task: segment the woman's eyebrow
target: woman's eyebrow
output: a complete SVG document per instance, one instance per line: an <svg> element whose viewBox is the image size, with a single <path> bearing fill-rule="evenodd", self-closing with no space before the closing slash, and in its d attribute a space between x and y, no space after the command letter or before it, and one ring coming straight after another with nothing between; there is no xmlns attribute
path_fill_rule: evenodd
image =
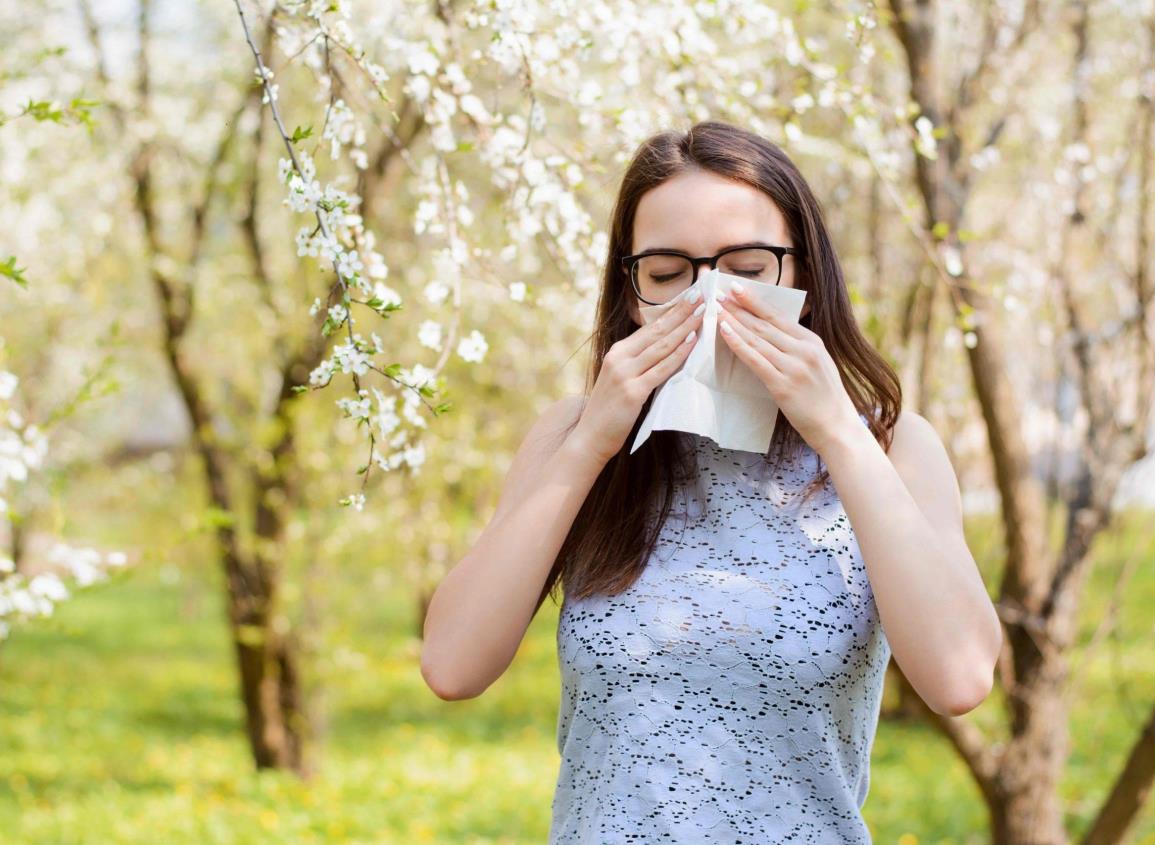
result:
<svg viewBox="0 0 1155 845"><path fill-rule="evenodd" d="M766 241L749 241L729 245L720 248L717 252L721 252L736 247L766 247L776 245ZM668 246L661 246L644 249L637 254L645 254L653 252L676 252L686 254L690 254L685 250Z"/></svg>

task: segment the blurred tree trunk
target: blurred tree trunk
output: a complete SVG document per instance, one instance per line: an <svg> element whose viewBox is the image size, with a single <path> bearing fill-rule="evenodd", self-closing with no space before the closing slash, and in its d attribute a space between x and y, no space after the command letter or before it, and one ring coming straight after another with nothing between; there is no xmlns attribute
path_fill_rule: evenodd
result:
<svg viewBox="0 0 1155 845"><path fill-rule="evenodd" d="M303 382L324 353L324 346L313 339L287 357L280 369L280 390L270 418L271 443L260 443L251 463L246 466L231 453L215 428L203 381L183 343L194 312L195 285L191 282L202 251L209 208L218 189L218 171L235 142L238 124L247 110L259 107L259 89L251 83L222 133L206 174L204 191L194 206L188 234L190 256L183 262L169 257L161 234L154 185L157 151L150 139L138 142L131 164L137 214L141 222L150 275L161 311L165 356L191 421L193 443L204 464L208 498L216 512L215 536L226 579L228 617L236 655L249 744L257 768L286 768L306 777L311 773L306 757L307 718L303 708L296 643L278 603L288 506L293 502L293 423L291 417L291 384ZM137 112L150 115L151 91L149 52L151 0L140 0L138 21ZM241 528L245 523L243 498L234 490L230 475L239 468L253 490L252 544L241 543ZM256 202L256 176L250 186L250 202ZM272 44L271 20L264 39Z"/></svg>
<svg viewBox="0 0 1155 845"><path fill-rule="evenodd" d="M1146 453L1145 437L1155 389L1155 360L1147 325L1153 315L1149 277L1149 201L1138 202L1136 228L1140 234L1135 268L1098 281L1134 298L1134 308L1113 336L1090 327L1064 260L1054 269L1065 307L1075 380L1090 424L1084 435L1077 481L1062 493L1068 521L1060 550L1048 550L1044 486L1033 476L1023 422L1025 403L1010 380L1006 365L1009 351L997 307L968 275L960 232L974 173L965 139L978 139L979 149L997 143L1011 106L992 116L987 101L979 118L971 108L994 73L1008 74L1046 12L1059 12L1058 25L1070 26L1076 51L1074 66L1076 101L1070 128L1073 143L1088 143L1088 14L1085 0L1042 6L1035 0L1027 1L1021 21L1008 33L1009 15L1000 2L986 4L979 20L984 26L978 64L956 80L942 70L958 56L940 56L936 0L889 0L890 24L901 45L909 74L911 98L941 134L936 159L915 153L916 183L924 205L926 231L936 238L927 253L937 256L938 278L958 316L971 316L976 343L967 345L968 366L986 427L1001 505L1007 556L997 605L1007 635L998 673L1008 711L1007 738L993 744L965 720L927 713L966 762L989 808L993 842L1011 845L1058 845L1068 840L1057 787L1068 755L1068 714L1064 696L1081 588L1090 565L1092 540L1110 523L1112 499L1124 471ZM1148 722L1084 842L1119 843L1136 816L1155 777L1155 730ZM1140 93L1136 113L1142 193L1150 193L1151 99ZM1064 233L1064 251L1093 251L1086 207L1080 192ZM1120 365L1122 355L1131 355L1125 389L1136 397L1134 419L1124 420L1129 403L1112 394L1104 367ZM1023 85L1021 78L999 80L1005 92Z"/></svg>
<svg viewBox="0 0 1155 845"><path fill-rule="evenodd" d="M152 118L149 54L151 0L140 0L136 97L131 112L110 96L116 127L129 154L135 213L140 222L148 273L160 312L164 355L191 424L193 449L201 461L217 553L225 574L226 602L251 753L257 768L284 768L308 778L315 770L318 719L305 693L303 631L291 624L282 599L289 527L294 511L306 504L301 484L302 460L296 438L294 386L305 384L327 353L330 340L276 300L274 276L259 234L262 162L268 119L261 102L262 88L248 73L240 73L247 84L227 118L197 188L189 187L191 213L179 231L162 233L155 185L165 139L134 137L128 115ZM219 421L229 416L209 403L209 376L197 369L196 350L188 348L187 334L195 311L195 278L207 236L209 211L221 188L221 167L239 157L245 213L230 223L241 237L250 263L252 281L278 328L272 340L272 360L261 363L276 376L273 399L250 400L237 410L258 434L242 444L232 444ZM406 119L382 146L361 186L368 196L377 194L392 171L390 165L426 126L413 116L407 101L398 105ZM97 59L97 76L108 92L113 88L102 55L99 29L87 0L80 0L84 22ZM239 128L246 117L256 118L248 159L235 152ZM261 51L271 57L275 39L275 9L264 22ZM187 256L173 256L173 243L187 243ZM343 82L334 72L334 92L339 92ZM305 614L316 624L316 606Z"/></svg>
<svg viewBox="0 0 1155 845"><path fill-rule="evenodd" d="M251 754L257 768L284 768L308 778L313 770L310 746L312 723L303 691L301 642L282 607L283 562L286 557L287 530L293 509L301 502L299 455L295 439L293 385L303 384L325 355L328 340L315 330L291 332L290 316L278 310L272 295L272 274L266 263L257 228L260 153L264 122L260 86L250 81L225 121L199 190L188 189L191 214L178 231L162 233L155 185L164 142L134 134L135 116L150 118L152 93L149 58L151 1L142 0L139 7L136 100L130 109L113 96L108 97L120 145L127 149L135 212L140 224L147 269L160 313L164 357L189 418L193 449L201 460L216 551L225 575L226 603ZM271 406L245 406L259 435L256 441L235 449L217 421L228 416L209 404L208 374L198 371L196 351L188 348L187 334L195 309L195 277L206 237L208 212L220 190L219 172L237 144L238 127L247 112L258 118L247 186L247 210L238 227L251 259L253 279L273 315L284 320L275 339L277 390ZM97 59L97 76L107 92L114 90L103 56L99 27L87 0L80 0L85 27ZM263 34L266 50L273 46L273 20L270 16ZM187 256L172 256L174 243L187 243Z"/></svg>

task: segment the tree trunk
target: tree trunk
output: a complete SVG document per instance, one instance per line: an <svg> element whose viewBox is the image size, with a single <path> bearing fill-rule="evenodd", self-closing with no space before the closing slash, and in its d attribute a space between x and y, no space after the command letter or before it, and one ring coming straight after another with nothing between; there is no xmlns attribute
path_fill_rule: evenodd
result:
<svg viewBox="0 0 1155 845"><path fill-rule="evenodd" d="M1066 676L1065 659L1056 655L1040 665L1038 671L1028 683L1019 687L1017 709L1021 714L1023 722L1001 756L996 800L988 800L991 826L991 841L997 845L1065 845L1067 838L1058 787L1069 750L1066 706L1063 691Z"/></svg>
<svg viewBox="0 0 1155 845"><path fill-rule="evenodd" d="M1011 65L1008 59L1040 25L1042 11L1061 7L1028 2L1018 23L1000 46L998 23L987 8L979 61L956 80L942 72L955 61L941 62L935 0L890 0L891 25L902 47L908 66L911 98L940 135L938 154L931 158L915 153L915 176L925 211L925 231L944 243L925 242L929 255L942 248L953 252L953 269L938 274L958 318L970 315L974 342L966 344L969 368L987 431L995 479L1000 496L1006 559L997 607L1006 632L999 667L1009 719L1006 742L992 743L964 719L924 712L954 745L981 789L990 813L992 842L1002 845L1057 845L1068 842L1058 788L1069 751L1066 694L1068 652L1073 644L1080 592L1090 565L1092 539L1109 524L1113 497L1125 467L1142 457L1153 386L1150 339L1145 329L1152 303L1142 257L1134 273L1098 282L1135 289L1138 378L1113 394L1110 381L1099 378L1097 355L1118 364L1124 344L1097 351L1107 343L1082 308L1065 260L1052 269L1074 342L1070 351L1082 406L1090 422L1082 444L1080 477L1065 493L1066 533L1057 556L1047 548L1046 490L1033 474L1023 420L1025 402L1008 376L1009 347L996 304L967 274L961 231L973 174L963 138L981 139L979 147L995 144L1009 116L1005 107L979 120L971 108L989 77ZM1155 779L1155 720L1141 734L1085 840L1100 845L1121 841ZM1091 145L1084 79L1090 66L1087 2L1076 0L1062 7L1054 27L1072 27L1075 45L1073 142ZM1072 259L1074 229L1088 229L1083 181L1075 179L1079 192L1062 234L1064 257ZM1150 141L1153 105L1148 96L1139 102L1137 132ZM1119 420L1120 393L1139 396L1134 422L1125 427ZM1155 65L1155 23L1149 25L1145 74ZM1144 144L1141 194L1150 175L1150 144ZM1137 205L1137 232L1148 228L1148 205ZM1078 252L1094 254L1095 244L1087 241ZM1004 91L1013 89L1017 79L1003 77Z"/></svg>
<svg viewBox="0 0 1155 845"><path fill-rule="evenodd" d="M289 769L305 778L313 773L305 758L309 723L301 687L297 641L291 634L276 634L266 612L257 611L242 613L233 617L231 628L238 665L247 735L256 769L276 768ZM229 596L233 607L265 603L263 598Z"/></svg>

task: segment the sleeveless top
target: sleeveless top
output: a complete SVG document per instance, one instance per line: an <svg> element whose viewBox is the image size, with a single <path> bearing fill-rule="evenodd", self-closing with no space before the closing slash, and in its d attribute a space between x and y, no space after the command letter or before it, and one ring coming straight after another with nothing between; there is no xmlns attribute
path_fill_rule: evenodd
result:
<svg viewBox="0 0 1155 845"><path fill-rule="evenodd" d="M819 468L817 452L804 443L800 457L786 457L777 469L760 453L723 449L705 436L678 432L696 453L700 472L696 483L676 485L673 505L640 579L621 595L563 599L556 634L561 686L556 742L561 759L553 803L549 845L606 845L610 843L871 843L861 812L870 784L870 757L890 653L854 531L830 480L801 504L801 493Z"/></svg>

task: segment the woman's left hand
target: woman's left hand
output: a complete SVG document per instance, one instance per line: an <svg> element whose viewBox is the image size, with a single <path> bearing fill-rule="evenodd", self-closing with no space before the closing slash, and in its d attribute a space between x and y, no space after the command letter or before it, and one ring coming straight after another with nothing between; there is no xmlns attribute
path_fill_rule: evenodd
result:
<svg viewBox="0 0 1155 845"><path fill-rule="evenodd" d="M778 311L755 301L744 289L722 299L718 319L719 332L735 355L751 369L767 388L786 417L803 438L820 454L832 440L851 427L863 425L856 409L844 387L837 367L819 336L805 327L788 320ZM728 325L734 330L731 334L722 327Z"/></svg>

